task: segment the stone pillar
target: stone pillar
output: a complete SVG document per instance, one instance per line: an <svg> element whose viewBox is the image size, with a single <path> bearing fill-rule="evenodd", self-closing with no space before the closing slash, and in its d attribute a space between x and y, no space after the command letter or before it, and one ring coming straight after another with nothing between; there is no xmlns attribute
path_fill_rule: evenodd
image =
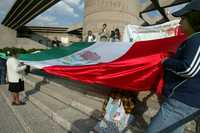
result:
<svg viewBox="0 0 200 133"><path fill-rule="evenodd" d="M110 30L114 30L115 28L119 28L121 33L123 32L125 25L130 24L140 24L139 19L140 3L139 5L138 0L85 0L85 16L83 28L83 38L87 35L87 31L90 30L94 33L99 33L102 28L103 23L107 24L107 28Z"/></svg>

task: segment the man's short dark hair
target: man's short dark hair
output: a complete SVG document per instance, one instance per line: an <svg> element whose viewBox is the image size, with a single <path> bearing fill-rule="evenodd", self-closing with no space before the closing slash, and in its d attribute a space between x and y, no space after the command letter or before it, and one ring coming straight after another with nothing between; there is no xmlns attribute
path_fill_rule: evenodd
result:
<svg viewBox="0 0 200 133"><path fill-rule="evenodd" d="M10 56L17 56L18 52L17 54L17 50L13 49L15 50L13 50L10 52Z"/></svg>

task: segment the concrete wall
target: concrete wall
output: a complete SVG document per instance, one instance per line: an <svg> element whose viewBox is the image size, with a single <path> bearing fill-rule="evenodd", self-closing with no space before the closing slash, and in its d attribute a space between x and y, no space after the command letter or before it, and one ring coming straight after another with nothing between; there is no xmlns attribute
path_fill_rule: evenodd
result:
<svg viewBox="0 0 200 133"><path fill-rule="evenodd" d="M15 47L27 49L38 48L46 48L45 46L31 40L26 38L16 38L16 33L17 35L16 31L6 27L2 25L0 25L0 49L6 47Z"/></svg>
<svg viewBox="0 0 200 133"><path fill-rule="evenodd" d="M77 35L73 35L65 33L35 33L37 34L47 38L50 40L54 40L56 36L58 40L62 41L61 38L68 38L68 41L71 42L79 42L80 40L80 39Z"/></svg>
<svg viewBox="0 0 200 133"><path fill-rule="evenodd" d="M17 42L15 47L27 49L38 48L42 49L46 49L47 47L38 43L39 42L36 42L27 38L17 38Z"/></svg>
<svg viewBox="0 0 200 133"><path fill-rule="evenodd" d="M33 34L28 35L31 37L29 38L37 42L41 42L40 43L45 45L46 46L50 47L52 46L52 42L51 41L55 39L55 37L63 43L68 44L66 43L77 42L81 41L81 40L78 36L74 35L72 35L64 33L42 33L36 32ZM66 42L62 42L63 37L64 38L68 41Z"/></svg>
<svg viewBox="0 0 200 133"><path fill-rule="evenodd" d="M17 43L16 36L16 31L12 30L11 29L6 27L2 25L0 25L0 48L8 47L12 47L16 46L16 41Z"/></svg>

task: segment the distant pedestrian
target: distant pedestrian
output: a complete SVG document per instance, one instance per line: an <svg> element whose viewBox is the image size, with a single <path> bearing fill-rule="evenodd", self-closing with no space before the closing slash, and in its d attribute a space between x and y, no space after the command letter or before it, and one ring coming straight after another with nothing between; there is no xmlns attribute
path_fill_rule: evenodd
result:
<svg viewBox="0 0 200 133"><path fill-rule="evenodd" d="M117 42L119 42L121 40L121 36L120 32L118 28L116 28L115 31L114 41Z"/></svg>
<svg viewBox="0 0 200 133"><path fill-rule="evenodd" d="M107 24L103 24L103 26L100 32L99 31L100 41L109 41L109 33L107 32L109 32L107 28Z"/></svg>
<svg viewBox="0 0 200 133"><path fill-rule="evenodd" d="M111 32L109 41L112 42L114 42L115 38L115 31L113 29Z"/></svg>
<svg viewBox="0 0 200 133"><path fill-rule="evenodd" d="M56 36L52 42L52 47L60 47L61 45L61 41L57 39L57 38Z"/></svg>
<svg viewBox="0 0 200 133"><path fill-rule="evenodd" d="M87 42L96 42L96 38L94 34L93 34L91 30L90 31L89 29L88 34L85 40Z"/></svg>
<svg viewBox="0 0 200 133"><path fill-rule="evenodd" d="M26 66L22 64L20 64L20 63L17 59L17 55L16 51L14 51L11 53L11 57L9 57L6 63L7 67L7 73L9 85L8 91L9 90L11 93L13 101L12 99L12 105L20 105L24 104L24 103L20 101L19 93L23 91L24 91L24 85L23 76L23 72L26 68Z"/></svg>
<svg viewBox="0 0 200 133"><path fill-rule="evenodd" d="M0 57L0 84L5 84L6 82L6 59L4 59Z"/></svg>

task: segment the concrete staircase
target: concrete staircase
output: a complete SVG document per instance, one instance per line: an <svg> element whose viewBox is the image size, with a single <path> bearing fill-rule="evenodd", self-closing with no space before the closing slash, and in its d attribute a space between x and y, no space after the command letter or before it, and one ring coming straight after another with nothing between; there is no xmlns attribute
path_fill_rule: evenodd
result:
<svg viewBox="0 0 200 133"><path fill-rule="evenodd" d="M4 99L2 95L0 95L0 107L1 105L0 114L0 119L1 117L0 125L0 133L25 133L25 131L23 127L19 124L18 120L15 115L9 107Z"/></svg>
<svg viewBox="0 0 200 133"><path fill-rule="evenodd" d="M29 101L27 101L26 105L20 106L12 106L10 101L10 97L8 92L7 90L7 86L1 86L0 88L4 90L0 96L0 101L4 101L0 103L1 105L1 111L0 113L1 117L0 132L3 133L49 133L66 133L67 131L57 123L54 121L49 117L42 111L37 107ZM4 113L2 112L3 110L4 112Z"/></svg>
<svg viewBox="0 0 200 133"><path fill-rule="evenodd" d="M47 75L44 73L39 73L35 72L37 73L27 75L25 79L26 94L29 100L28 99L27 105L23 106L16 107L13 109L25 113L21 113L22 118L28 119L25 115L29 115L34 114L32 118L38 119L38 123L41 123L40 119L35 117L38 115L43 113L43 117L47 117L51 122L60 126L65 130L69 132L78 133L88 133L96 124L101 117L101 111L103 102L109 92L108 88L96 85L91 85L83 84L79 82ZM158 111L159 107L159 103L155 94L151 94L150 92L141 92L138 96L138 103L136 106L137 112L141 112L137 116L143 116L138 119L141 122L137 122L131 126L127 129L126 133L144 133L146 126L149 122L151 117ZM187 127L185 133L195 133L195 123L194 121L187 124ZM46 127L44 125L43 129L36 128L39 130L32 129L33 132L45 131ZM24 123L32 124L28 120L24 120ZM36 113L25 111L27 108ZM5 97L8 97L7 93L4 93ZM29 125L30 129L33 125ZM56 131L52 129L51 132ZM60 128L55 130L61 130Z"/></svg>

